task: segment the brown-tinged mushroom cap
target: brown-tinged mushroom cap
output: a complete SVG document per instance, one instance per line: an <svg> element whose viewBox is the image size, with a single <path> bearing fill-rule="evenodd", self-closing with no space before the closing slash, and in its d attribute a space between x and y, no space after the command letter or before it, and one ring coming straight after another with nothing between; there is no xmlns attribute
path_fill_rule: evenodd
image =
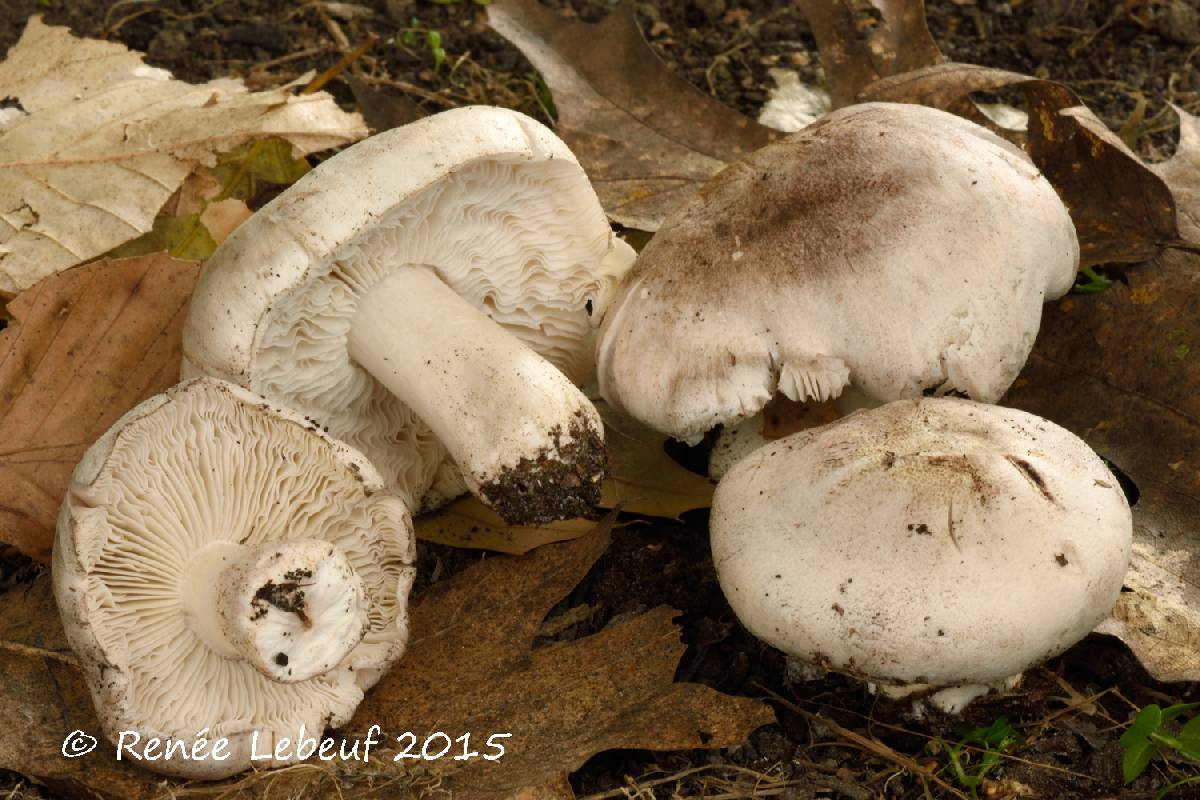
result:
<svg viewBox="0 0 1200 800"><path fill-rule="evenodd" d="M926 106L867 104L842 109L726 168L669 218L639 257L606 310L597 349L601 393L613 405L661 431L692 442L712 427L751 416L777 392L797 401L832 399L848 389L872 404L933 392L995 402L1016 376L1033 345L1044 300L1064 294L1073 285L1079 247L1069 214L1051 186L1016 148L978 125Z"/></svg>
<svg viewBox="0 0 1200 800"><path fill-rule="evenodd" d="M79 656L105 733L115 741L121 731L191 743L197 738L229 738L229 759L146 761L148 768L184 777L221 778L249 767L251 736L257 731L261 743L298 735L301 725L313 736L348 719L367 690L403 652L408 632L407 597L414 575L415 549L409 514L402 500L386 491L376 470L357 452L317 431L313 423L232 385L203 378L183 384L138 406L115 424L86 454L77 468L59 518L54 557L55 591L68 639Z"/></svg>

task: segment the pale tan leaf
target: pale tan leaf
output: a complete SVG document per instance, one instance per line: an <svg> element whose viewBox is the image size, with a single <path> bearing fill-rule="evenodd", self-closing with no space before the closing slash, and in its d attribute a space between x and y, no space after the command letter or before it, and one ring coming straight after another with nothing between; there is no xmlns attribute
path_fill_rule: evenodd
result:
<svg viewBox="0 0 1200 800"><path fill-rule="evenodd" d="M666 437L611 409L606 403L596 403L606 426L606 441L610 456L610 479L603 485L601 505L612 508L620 504L622 511L672 518L676 518L686 510L709 507L714 487L707 478L687 470L672 459L664 448Z"/></svg>
<svg viewBox="0 0 1200 800"><path fill-rule="evenodd" d="M1178 107L1173 107L1178 115L1180 123L1180 138L1178 147L1172 158L1162 163L1150 167L1168 186L1175 201L1179 231L1184 238L1193 242L1200 242L1200 119Z"/></svg>
<svg viewBox="0 0 1200 800"><path fill-rule="evenodd" d="M0 334L0 541L8 541L33 558L49 561L56 517L71 473L85 449L125 412L141 401L178 381L181 355L181 332L188 301L199 271L197 263L176 261L159 254L131 259L99 262L46 278L8 303L14 322Z"/></svg>
<svg viewBox="0 0 1200 800"><path fill-rule="evenodd" d="M169 73L143 64L141 56L115 44L73 37L65 28L46 26L35 16L0 68L0 88L22 111L6 116L0 126L0 293L16 293L45 276L99 256L150 230L156 215L188 175L202 165L215 165L217 153L230 150L254 138L274 136L287 140L301 154L350 142L367 135L359 115L341 112L328 94L295 95L287 88L252 93L238 80L224 79L197 86L171 79Z"/></svg>
<svg viewBox="0 0 1200 800"><path fill-rule="evenodd" d="M546 544L578 538L594 528L595 523L580 519L565 520L530 526L510 526L498 515L474 497L464 497L441 509L416 517L413 523L418 539L456 547L483 549L519 555Z"/></svg>

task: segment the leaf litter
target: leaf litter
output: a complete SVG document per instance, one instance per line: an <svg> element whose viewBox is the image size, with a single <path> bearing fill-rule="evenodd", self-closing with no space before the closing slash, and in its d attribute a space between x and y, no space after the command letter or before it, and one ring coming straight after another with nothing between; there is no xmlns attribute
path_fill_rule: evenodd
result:
<svg viewBox="0 0 1200 800"><path fill-rule="evenodd" d="M1093 296L1072 296L1047 309L1043 333L1029 365L1010 395L1010 403L1041 413L1075 430L1132 477L1143 494L1135 509L1137 557L1118 611L1104 629L1126 641L1155 677L1171 680L1196 680L1197 632L1200 628L1194 609L1200 608L1197 588L1200 584L1196 560L1197 494L1200 473L1188 459L1200 446L1193 422L1200 414L1193 408L1200 377L1195 374L1194 354L1200 346L1193 329L1196 285L1194 256L1170 251L1157 261L1127 270L1124 283L1118 282L1107 291ZM1162 180L1180 208L1179 224L1185 237L1192 237L1190 203L1194 193L1195 131L1188 132L1189 118L1183 118L1184 135L1176 159L1152 169L1163 179L1157 183L1144 177L1151 173L1074 99L1045 87L1047 114L1035 117L1031 138L1039 136L1038 123L1051 133L1043 135L1058 147L1068 171L1080 174L1080 188L1102 175L1116 176L1107 183L1126 181L1143 188L1132 197L1133 214L1124 208L1125 217L1116 224L1103 218L1128 199L1112 192L1094 203L1100 222L1080 224L1090 241L1098 242L1092 249L1098 264L1106 259L1134 260L1152 255L1179 234L1163 225ZM70 700L82 685L77 679L73 689L69 673L72 659L60 640L54 643L55 628L52 604L48 603L45 578L32 588L0 595L0 603L21 611L1 612L0 654L6 659L17 656L27 660L11 672L19 676L53 665L62 671L52 673L49 680L40 672L24 684L28 693L16 686L4 711L20 710L31 698L48 698L48 719L55 714L54 691ZM568 120L574 112L561 87L574 80L581 96L593 100L594 125L606 125L613 112L605 104L621 109L621 89L591 86L585 69L571 62L575 52L570 43L584 39L593 30L574 20L556 20L546 28L558 38L554 47L534 42L527 47L548 49L565 77L557 87L550 81L560 113ZM910 4L860 3L845 4L858 10L851 17L856 35L866 34L868 41L884 41L883 54L888 54L892 41L902 44L886 27L898 19L920 38L922 26L913 26ZM118 796L141 797L135 792L164 790L164 786L144 773L129 771L136 777L109 775L93 778L72 773L48 777L52 785L78 788L92 781L97 786L109 780L132 782L107 784L108 791ZM595 162L603 179L606 170L662 155L650 173L638 175L638 180L653 181L655 174L675 165L669 157L674 151L655 150L637 140L620 139L617 157L607 161L598 158ZM564 779L571 766L562 766L568 756L560 751L539 764L521 764L542 796L567 796ZM653 504L661 486L639 479L638 474L653 474L656 455L654 447L647 447L632 462L643 466L625 473L627 503L644 493ZM631 197L630 193L613 192L606 204L636 203L632 207L654 225L676 200L666 191L661 198L652 192L645 197ZM494 655L508 668L513 663L559 664L555 661L539 661L539 653L585 643L602 649L604 632L585 639L529 650L530 636L523 649ZM681 488L664 492L677 497L658 503L657 513L673 517L705 495L712 487L686 483L680 475ZM480 563L513 564L539 563L548 568L552 553L574 552L593 540L586 535L572 543L546 546L520 559L492 558ZM460 586L451 580L429 592L462 592L457 598L429 608L431 617L437 607L441 614L474 606L471 601L481 592L480 586ZM311 781L311 774L286 770L266 776L251 775L247 780L254 794L272 791L267 784L284 786L303 775ZM480 784L467 768L459 775L444 775L445 786L455 789L457 780L463 792L477 791ZM670 130L671 103L666 103L661 116L669 122L632 117L634 127ZM648 623L639 635L664 638L670 626L669 612L663 611L663 618ZM851 76L848 83L855 88L856 95L884 89L890 84ZM401 716L404 712L389 704L400 702L391 695L375 699L373 709L383 715ZM882 77L898 74L885 59L862 70L861 75ZM78 717L80 726L89 724L90 703L85 702L63 715L64 721ZM408 677L395 679L397 687L410 680L419 683L435 680L429 676L421 677L421 662L411 664ZM950 86L946 93L961 96L977 90L969 79ZM11 729L24 730L28 715L23 711L11 720L0 721ZM52 736L30 739L40 747L57 749L62 740ZM22 763L22 757L0 747L0 764ZM569 749L579 730L575 728L559 734ZM519 790L534 788L514 771L513 785ZM890 91L906 80L928 79L921 74L896 77ZM473 720L489 721L487 708L475 708ZM67 761L43 757L42 765L61 768ZM457 637L462 653L477 645L464 641L465 631ZM447 657L431 644L430 657L434 662ZM30 215L22 208L10 216L23 223ZM553 576L524 574L527 581L552 580ZM952 64L941 67L945 74L970 66ZM514 666L509 674L514 681L526 674ZM539 602L548 609L555 599L544 595ZM686 182L701 183L703 168ZM394 773L378 778L385 782L401 779ZM480 577L473 567L459 576ZM1008 80L1032 80L1010 72ZM713 158L707 168L723 164L722 158ZM544 612L536 621L525 624L539 629ZM831 14L840 13L836 3L827 5ZM611 628L617 631L632 623L627 620ZM584 525L577 525L572 534L585 534ZM634 41L627 33L618 48ZM634 25L637 42L649 52ZM515 5L503 0L495 5L500 8ZM30 619L26 604L38 610ZM344 776L324 776L324 780L341 780ZM638 63L644 55L635 54L631 63ZM571 756L581 761L587 754L575 753ZM569 27L575 39L561 32ZM744 118L738 115L737 135ZM915 62L906 68L929 66ZM684 153L698 151L689 144ZM1096 167L1097 160L1110 166ZM19 311L19 299L11 304ZM638 619L653 617L653 611ZM605 101L597 105L595 95ZM40 607L36 594L42 592ZM58 277L70 277L75 270ZM606 498L615 503L619 496ZM495 703L494 698L479 703ZM650 189L663 189L650 183ZM913 91L911 83L904 91ZM470 710L458 714L470 716ZM745 724L748 715L739 718Z"/></svg>
<svg viewBox="0 0 1200 800"><path fill-rule="evenodd" d="M179 380L182 328L190 296L200 269L195 262L177 261L161 253L132 259L101 261L48 277L8 302L12 322L0 334L0 481L0 537L35 559L49 563L55 523L71 474L84 451L124 413L143 399L163 391Z"/></svg>
<svg viewBox="0 0 1200 800"><path fill-rule="evenodd" d="M175 80L163 70L146 66L140 55L116 44L73 37L65 28L49 26L34 17L0 66L0 82L10 107L0 122L0 293L15 294L49 275L96 258L149 231L161 208L189 175L202 165L215 166L218 152L229 151L257 137L282 136L299 155L356 141L367 134L359 116L341 111L327 94L296 95L288 88L250 93L239 80L220 79L198 86Z"/></svg>
<svg viewBox="0 0 1200 800"><path fill-rule="evenodd" d="M645 231L655 231L665 216L725 165L771 141L777 134L698 90L669 70L645 42L628 0L619 3L603 21L593 24L563 16L533 0L496 0L487 7L490 25L527 55L551 89L558 112L556 132L567 142L589 175L610 218L623 225Z"/></svg>

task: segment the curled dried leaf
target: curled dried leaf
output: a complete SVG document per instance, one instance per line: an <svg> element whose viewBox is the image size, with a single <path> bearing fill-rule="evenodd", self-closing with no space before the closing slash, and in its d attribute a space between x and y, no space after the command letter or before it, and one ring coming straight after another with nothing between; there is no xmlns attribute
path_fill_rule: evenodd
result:
<svg viewBox="0 0 1200 800"><path fill-rule="evenodd" d="M928 29L923 0L797 0L798 5L808 21L817 43L822 64L831 84L831 93L835 108L854 104L863 89L879 79L940 63L945 60Z"/></svg>
<svg viewBox="0 0 1200 800"><path fill-rule="evenodd" d="M644 40L629 1L618 4L601 23L591 24L563 16L533 0L497 0L487 7L491 27L519 48L546 79L558 111L557 133L567 142L586 170L610 218L628 227L649 231L657 229L663 218L729 162L771 141L777 134L698 90L668 69Z"/></svg>

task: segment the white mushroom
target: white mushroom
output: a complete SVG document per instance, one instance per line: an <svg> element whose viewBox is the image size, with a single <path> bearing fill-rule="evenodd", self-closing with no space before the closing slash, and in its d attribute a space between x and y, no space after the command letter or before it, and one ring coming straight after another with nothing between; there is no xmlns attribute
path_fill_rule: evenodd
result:
<svg viewBox="0 0 1200 800"><path fill-rule="evenodd" d="M769 91L769 96L758 117L758 123L774 129L789 133L797 131L812 123L822 115L830 111L832 104L829 92L820 87L807 85L802 82L798 73L792 70L773 68L767 72L777 85Z"/></svg>
<svg viewBox="0 0 1200 800"><path fill-rule="evenodd" d="M720 584L736 615L754 635L792 656L871 681L893 694L942 690L932 701L951 712L992 685L1002 684L1081 639L1106 617L1116 601L1131 554L1131 513L1121 488L1102 460L1074 435L1054 424L1024 412L949 398L899 401L775 441L738 463L717 486L711 514L712 550Z"/></svg>
<svg viewBox="0 0 1200 800"><path fill-rule="evenodd" d="M846 393L848 402L874 404L930 393L959 393L981 401L996 401L1020 371L1037 333L1043 301L1069 291L1078 265L1078 244L1069 214L1051 186L1014 146L979 126L945 112L914 105L868 104L841 109L728 167L668 219L637 260L606 311L597 348L599 386L606 401L658 430L693 443L715 425L732 423L758 412L777 391L794 401L825 401Z"/></svg>
<svg viewBox="0 0 1200 800"><path fill-rule="evenodd" d="M378 465L388 482L419 503L449 451L471 491L511 521L535 521L579 515L597 503L605 461L600 417L575 384L591 382L593 333L589 310L601 308L633 258L632 249L614 237L587 178L567 147L544 126L516 112L486 106L449 111L373 137L324 162L243 224L205 264L184 333L185 374L209 374L244 386L326 423L333 435L360 449ZM454 492L443 479L438 499Z"/></svg>
<svg viewBox="0 0 1200 800"><path fill-rule="evenodd" d="M735 424L723 427L714 438L708 459L708 477L717 482L739 461L761 446L795 432L827 424L839 418L840 410L832 403L808 403L798 404L777 395L758 413Z"/></svg>
<svg viewBox="0 0 1200 800"><path fill-rule="evenodd" d="M252 738L257 732L260 752L278 737L295 738L303 725L313 736L348 719L367 690L404 651L408 625L406 601L414 576L415 547L408 510L401 499L385 491L379 474L362 455L318 432L311 421L270 407L247 391L215 380L201 378L154 397L125 415L87 452L75 472L59 518L54 555L55 591L68 639L80 658L105 734L116 742L121 732L186 742L229 738L228 759L145 761L147 768L185 777L218 778L249 767Z"/></svg>

